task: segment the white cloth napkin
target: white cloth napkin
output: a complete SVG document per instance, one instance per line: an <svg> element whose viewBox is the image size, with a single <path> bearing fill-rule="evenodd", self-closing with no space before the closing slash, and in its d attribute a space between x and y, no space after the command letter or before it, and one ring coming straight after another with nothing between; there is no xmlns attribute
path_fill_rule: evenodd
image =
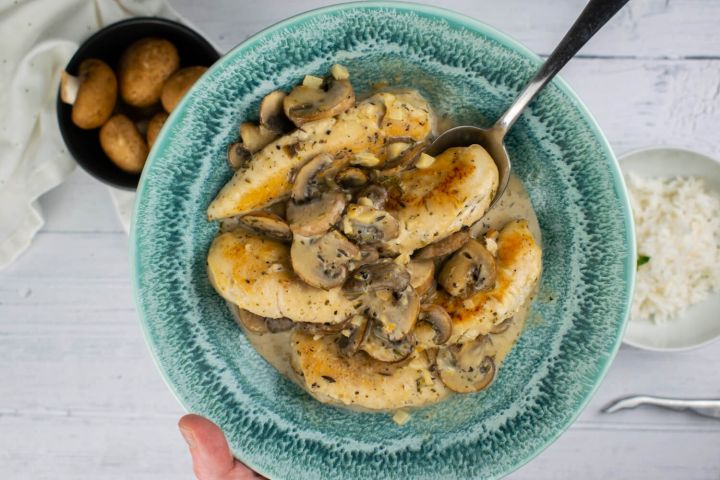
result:
<svg viewBox="0 0 720 480"><path fill-rule="evenodd" d="M178 19L177 13L163 0L0 0L0 269L9 266L30 244L31 240L44 223L38 199L43 194L61 183L74 168L75 163L66 150L57 126L55 104L60 73L81 42L102 26L133 16L159 16ZM111 195L125 229L129 229L134 193L111 189Z"/></svg>

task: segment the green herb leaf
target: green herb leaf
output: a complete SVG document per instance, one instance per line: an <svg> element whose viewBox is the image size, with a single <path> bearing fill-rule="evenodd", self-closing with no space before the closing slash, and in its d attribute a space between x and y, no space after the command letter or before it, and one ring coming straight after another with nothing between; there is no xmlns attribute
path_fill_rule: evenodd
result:
<svg viewBox="0 0 720 480"><path fill-rule="evenodd" d="M650 261L650 257L645 255L639 255L637 259L637 266L638 268L643 265L649 262Z"/></svg>

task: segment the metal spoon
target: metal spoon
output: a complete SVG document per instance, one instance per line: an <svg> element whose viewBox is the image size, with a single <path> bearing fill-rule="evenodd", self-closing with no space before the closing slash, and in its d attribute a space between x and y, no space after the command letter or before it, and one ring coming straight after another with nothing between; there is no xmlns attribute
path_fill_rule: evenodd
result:
<svg viewBox="0 0 720 480"><path fill-rule="evenodd" d="M478 144L484 147L495 161L499 172L499 186L492 203L491 207L499 200L509 181L511 162L503 142L508 131L529 103L595 33L626 4L628 0L590 0L576 21L555 49L511 105L492 127L486 129L474 126L458 126L443 132L426 150L427 154L435 156L452 147L460 147Z"/></svg>
<svg viewBox="0 0 720 480"><path fill-rule="evenodd" d="M696 399L688 400L647 396L634 396L621 399L615 402L603 409L603 413L613 413L620 410L631 408L647 404L675 410L688 410L700 415L720 419L720 400L702 399Z"/></svg>

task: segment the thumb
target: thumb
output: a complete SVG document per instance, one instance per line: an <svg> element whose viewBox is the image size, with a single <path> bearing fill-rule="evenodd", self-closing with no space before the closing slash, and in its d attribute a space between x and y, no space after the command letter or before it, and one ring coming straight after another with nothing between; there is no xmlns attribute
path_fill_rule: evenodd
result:
<svg viewBox="0 0 720 480"><path fill-rule="evenodd" d="M181 418L178 425L182 434L189 446L193 464L193 470L199 480L255 480L262 477L256 476L254 472L233 458L226 439L219 427L209 420L197 415L189 414Z"/></svg>

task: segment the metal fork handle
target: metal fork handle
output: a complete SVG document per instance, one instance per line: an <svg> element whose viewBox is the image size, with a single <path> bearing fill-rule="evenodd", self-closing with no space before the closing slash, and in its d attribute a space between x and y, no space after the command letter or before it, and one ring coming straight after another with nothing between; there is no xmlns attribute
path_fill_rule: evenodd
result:
<svg viewBox="0 0 720 480"><path fill-rule="evenodd" d="M555 49L550 55L505 113L498 119L492 129L497 130L502 138L517 120L525 108L542 89L566 64L608 20L614 16L629 0L590 0L583 11Z"/></svg>
<svg viewBox="0 0 720 480"><path fill-rule="evenodd" d="M605 412L609 413L628 408L634 408L641 405L652 405L675 410L689 410L701 415L720 419L720 400L706 399L677 399L643 395L624 398L616 402L605 409Z"/></svg>

